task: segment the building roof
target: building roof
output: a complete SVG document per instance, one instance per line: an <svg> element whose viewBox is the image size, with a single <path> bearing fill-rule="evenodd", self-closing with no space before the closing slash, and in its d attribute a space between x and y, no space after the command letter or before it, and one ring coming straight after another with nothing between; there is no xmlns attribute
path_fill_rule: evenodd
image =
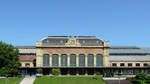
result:
<svg viewBox="0 0 150 84"><path fill-rule="evenodd" d="M19 49L19 53L36 53L36 49L32 49L31 47L31 49L29 48L27 49Z"/></svg>
<svg viewBox="0 0 150 84"><path fill-rule="evenodd" d="M36 49L36 46L16 46L16 48L21 49Z"/></svg>
<svg viewBox="0 0 150 84"><path fill-rule="evenodd" d="M111 46L110 49L141 49L139 47L133 46Z"/></svg>
<svg viewBox="0 0 150 84"><path fill-rule="evenodd" d="M149 62L150 60L150 55L148 56L127 56L129 55L125 56L121 56L123 55L119 56L118 55L116 56L109 56L109 61L112 62Z"/></svg>
<svg viewBox="0 0 150 84"><path fill-rule="evenodd" d="M118 46L116 47L111 47L109 50L109 60L113 62L118 62L116 61L121 62L132 62L130 61L134 62L138 61L143 62L150 61L150 48L140 48L133 46L126 46L122 47Z"/></svg>
<svg viewBox="0 0 150 84"><path fill-rule="evenodd" d="M36 57L34 56L19 56L19 60L22 61L32 61L36 59Z"/></svg>
<svg viewBox="0 0 150 84"><path fill-rule="evenodd" d="M42 39L41 41L43 45L53 45L51 46L57 45L57 46L61 45L62 46L63 45L64 47L66 43L70 40L77 40L80 44L82 46L102 46L104 41L105 40L100 39L95 36L49 36L47 37Z"/></svg>
<svg viewBox="0 0 150 84"><path fill-rule="evenodd" d="M150 48L143 48L133 49L127 48L129 49L109 49L109 52L112 53L150 53Z"/></svg>

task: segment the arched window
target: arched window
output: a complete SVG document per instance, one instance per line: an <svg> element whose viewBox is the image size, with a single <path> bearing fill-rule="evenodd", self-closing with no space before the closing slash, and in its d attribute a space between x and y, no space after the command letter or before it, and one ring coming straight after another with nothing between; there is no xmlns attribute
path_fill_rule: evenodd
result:
<svg viewBox="0 0 150 84"><path fill-rule="evenodd" d="M131 67L132 65L132 63L128 63L128 66Z"/></svg>
<svg viewBox="0 0 150 84"><path fill-rule="evenodd" d="M61 66L67 66L67 55L66 54L62 54L61 57Z"/></svg>
<svg viewBox="0 0 150 84"><path fill-rule="evenodd" d="M85 66L85 55L84 54L80 54L79 57L79 66Z"/></svg>
<svg viewBox="0 0 150 84"><path fill-rule="evenodd" d="M136 63L136 66L139 67L140 65L140 63Z"/></svg>
<svg viewBox="0 0 150 84"><path fill-rule="evenodd" d="M96 57L96 66L103 66L103 56L101 54L97 54Z"/></svg>
<svg viewBox="0 0 150 84"><path fill-rule="evenodd" d="M88 54L87 58L88 62L88 66L94 66L94 55L92 54Z"/></svg>
<svg viewBox="0 0 150 84"><path fill-rule="evenodd" d="M114 67L118 65L116 63L112 63L112 67L113 65Z"/></svg>
<svg viewBox="0 0 150 84"><path fill-rule="evenodd" d="M49 54L44 54L43 57L43 66L49 66Z"/></svg>
<svg viewBox="0 0 150 84"><path fill-rule="evenodd" d="M59 60L59 55L57 54L53 54L52 57L52 66L58 66L59 62L59 61L58 58Z"/></svg>
<svg viewBox="0 0 150 84"><path fill-rule="evenodd" d="M121 68L122 67L126 65L124 63L120 63Z"/></svg>
<svg viewBox="0 0 150 84"><path fill-rule="evenodd" d="M146 63L144 63L143 66L148 66L148 64Z"/></svg>
<svg viewBox="0 0 150 84"><path fill-rule="evenodd" d="M27 63L26 62L25 67L30 67L30 65L31 64Z"/></svg>
<svg viewBox="0 0 150 84"><path fill-rule="evenodd" d="M75 54L71 54L70 57L70 66L76 66L76 55Z"/></svg>

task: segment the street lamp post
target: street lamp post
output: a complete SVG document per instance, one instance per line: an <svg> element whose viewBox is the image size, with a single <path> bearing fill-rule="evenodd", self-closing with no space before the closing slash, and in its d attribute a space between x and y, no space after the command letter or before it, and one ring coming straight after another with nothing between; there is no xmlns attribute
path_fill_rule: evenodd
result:
<svg viewBox="0 0 150 84"><path fill-rule="evenodd" d="M9 83L8 82L8 76L6 76L5 80L5 84Z"/></svg>
<svg viewBox="0 0 150 84"><path fill-rule="evenodd" d="M122 71L118 72L118 74L119 82L118 80L119 84L120 84L120 78L122 74L121 72Z"/></svg>

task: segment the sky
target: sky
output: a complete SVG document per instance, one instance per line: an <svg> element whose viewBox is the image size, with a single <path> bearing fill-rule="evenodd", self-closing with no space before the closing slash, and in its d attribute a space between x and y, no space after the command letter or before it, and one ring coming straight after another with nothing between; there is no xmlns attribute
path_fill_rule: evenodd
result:
<svg viewBox="0 0 150 84"><path fill-rule="evenodd" d="M110 42L110 46L131 46L146 47L150 47L150 0L0 0L0 40L7 43L12 44L16 46L35 46L36 42L45 37L50 36L62 35L69 36L78 36L82 35L89 36L97 36L97 37L105 40Z"/></svg>

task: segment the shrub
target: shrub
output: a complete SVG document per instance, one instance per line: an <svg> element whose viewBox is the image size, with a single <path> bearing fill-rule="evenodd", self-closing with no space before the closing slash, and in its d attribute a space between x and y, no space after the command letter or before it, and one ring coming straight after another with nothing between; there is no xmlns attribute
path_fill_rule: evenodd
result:
<svg viewBox="0 0 150 84"><path fill-rule="evenodd" d="M149 77L148 75L147 80L150 80L150 76Z"/></svg>
<svg viewBox="0 0 150 84"><path fill-rule="evenodd" d="M43 72L44 71L40 68L36 70L38 72L36 73L40 73L39 74Z"/></svg>
<svg viewBox="0 0 150 84"><path fill-rule="evenodd" d="M132 81L133 80L137 80L133 77L127 77L126 80Z"/></svg>
<svg viewBox="0 0 150 84"><path fill-rule="evenodd" d="M114 77L114 74L113 70L109 71L104 71L103 69L103 74L102 72L103 77Z"/></svg>
<svg viewBox="0 0 150 84"><path fill-rule="evenodd" d="M146 80L148 77L149 76L145 73L141 72L142 73L137 74L135 78L138 79L142 80Z"/></svg>
<svg viewBox="0 0 150 84"><path fill-rule="evenodd" d="M101 79L101 76L100 75L96 75L92 78L96 80Z"/></svg>
<svg viewBox="0 0 150 84"><path fill-rule="evenodd" d="M101 73L100 72L96 72L96 75L101 75Z"/></svg>
<svg viewBox="0 0 150 84"><path fill-rule="evenodd" d="M111 74L111 77L114 77L114 72L112 70L110 74Z"/></svg>
<svg viewBox="0 0 150 84"><path fill-rule="evenodd" d="M146 80L145 82L146 84L150 84L150 80Z"/></svg>
<svg viewBox="0 0 150 84"><path fill-rule="evenodd" d="M17 75L18 78L22 78L24 76L20 75Z"/></svg>
<svg viewBox="0 0 150 84"><path fill-rule="evenodd" d="M60 69L56 68L58 69L52 69L52 75L59 75L60 73Z"/></svg>
<svg viewBox="0 0 150 84"><path fill-rule="evenodd" d="M132 80L130 81L134 84L142 84L142 80Z"/></svg>

